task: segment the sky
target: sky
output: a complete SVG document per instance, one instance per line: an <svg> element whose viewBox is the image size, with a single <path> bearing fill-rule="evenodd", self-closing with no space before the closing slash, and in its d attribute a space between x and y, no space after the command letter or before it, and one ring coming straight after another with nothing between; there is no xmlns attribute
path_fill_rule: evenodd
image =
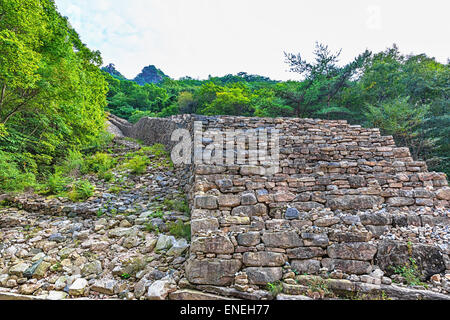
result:
<svg viewBox="0 0 450 320"><path fill-rule="evenodd" d="M348 63L366 49L376 52L382 51L396 43L403 54L416 54L425 53L443 63L450 57L450 24L448 16L450 0L308 0L99 0L54 0L62 15L69 17L70 22L90 49L101 51L104 64L114 63L119 71L128 78L134 78L146 65L154 65L169 76L175 79L186 76L205 80L209 75L216 76L244 72L266 76L276 80L300 79L298 75L289 72L283 52L299 53L308 60L313 58L312 54L316 42L327 44L333 52L342 49L341 64Z"/></svg>

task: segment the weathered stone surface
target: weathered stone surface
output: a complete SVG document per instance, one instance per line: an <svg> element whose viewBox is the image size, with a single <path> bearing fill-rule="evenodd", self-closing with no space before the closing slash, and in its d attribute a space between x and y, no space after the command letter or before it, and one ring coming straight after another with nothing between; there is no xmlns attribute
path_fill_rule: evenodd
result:
<svg viewBox="0 0 450 320"><path fill-rule="evenodd" d="M331 198L327 201L327 206L334 210L340 209L338 210L370 209L383 203L384 202L383 198L375 196L363 195L349 195L346 196Z"/></svg>
<svg viewBox="0 0 450 320"><path fill-rule="evenodd" d="M327 217L325 218L321 218L314 221L314 225L320 227L330 227L341 222L341 219L337 217Z"/></svg>
<svg viewBox="0 0 450 320"><path fill-rule="evenodd" d="M82 276L95 275L97 275L101 273L102 271L102 265L100 261L96 260L89 263L86 263L83 267L81 271Z"/></svg>
<svg viewBox="0 0 450 320"><path fill-rule="evenodd" d="M234 259L229 260L213 259L207 259L203 260L189 260L186 266L186 276L189 282L196 284L203 284L220 285L224 286L229 285L233 282L235 273L239 271L242 265L241 261Z"/></svg>
<svg viewBox="0 0 450 320"><path fill-rule="evenodd" d="M298 219L300 214L298 210L299 209L293 208L289 208L286 210L285 217L288 220Z"/></svg>
<svg viewBox="0 0 450 320"><path fill-rule="evenodd" d="M324 234L306 233L302 233L301 236L302 237L304 246L314 247L317 246L324 247L328 246L329 242L329 238L328 238L327 234L323 233Z"/></svg>
<svg viewBox="0 0 450 320"><path fill-rule="evenodd" d="M204 232L212 231L220 229L219 228L219 224L218 219L214 218L204 218L202 219L195 219L191 221L191 230L192 234L196 234Z"/></svg>
<svg viewBox="0 0 450 320"><path fill-rule="evenodd" d="M369 232L356 232L358 231L350 232L332 231L329 235L329 240L339 242L367 242L371 240L372 236L373 235Z"/></svg>
<svg viewBox="0 0 450 320"><path fill-rule="evenodd" d="M415 200L414 198L400 197L392 197L387 200L387 204L392 207L399 207L406 206L410 206L415 204Z"/></svg>
<svg viewBox="0 0 450 320"><path fill-rule="evenodd" d="M450 187L445 187L441 189L439 189L436 193L436 197L437 195L438 199L450 201Z"/></svg>
<svg viewBox="0 0 450 320"><path fill-rule="evenodd" d="M365 178L362 176L349 176L348 179L349 183L351 188L358 188L365 187L367 186L367 182Z"/></svg>
<svg viewBox="0 0 450 320"><path fill-rule="evenodd" d="M240 205L241 204L241 200L239 196L237 195L222 195L218 197L218 203L220 207L235 207Z"/></svg>
<svg viewBox="0 0 450 320"><path fill-rule="evenodd" d="M314 209L320 209L325 207L324 205L317 202L296 202L298 203L293 203L293 205L297 210L304 211L310 211Z"/></svg>
<svg viewBox="0 0 450 320"><path fill-rule="evenodd" d="M392 220L391 216L385 214L365 213L364 213L359 216L362 224L365 225L383 226L392 224Z"/></svg>
<svg viewBox="0 0 450 320"><path fill-rule="evenodd" d="M187 239L178 239L180 240L175 241L171 247L167 252L167 256L178 257L182 255L189 247L189 245L186 240Z"/></svg>
<svg viewBox="0 0 450 320"><path fill-rule="evenodd" d="M318 260L311 259L313 260L295 260L291 261L291 265L294 270L301 274L307 273L310 274L317 274L319 271L321 267L321 262Z"/></svg>
<svg viewBox="0 0 450 320"><path fill-rule="evenodd" d="M108 295L113 295L114 293L114 288L117 282L113 279L100 279L102 280L98 280L91 286L91 290L102 293Z"/></svg>
<svg viewBox="0 0 450 320"><path fill-rule="evenodd" d="M221 296L213 294L203 292L195 290L185 289L181 290L180 290L170 293L169 294L169 300L181 300L186 301L184 300L193 301L214 301L231 300L231 299Z"/></svg>
<svg viewBox="0 0 450 320"><path fill-rule="evenodd" d="M241 215L250 217L255 216L259 216L266 215L267 213L267 209L266 205L262 204L255 204L257 205L240 206L233 208L232 212L230 213L233 215Z"/></svg>
<svg viewBox="0 0 450 320"><path fill-rule="evenodd" d="M82 278L79 278L75 280L69 288L69 294L73 296L79 296L83 295L88 285L88 281L86 279Z"/></svg>
<svg viewBox="0 0 450 320"><path fill-rule="evenodd" d="M224 235L218 235L214 236L208 237L195 238L191 244L191 252L215 253L216 254L227 254L234 253L234 245L228 237Z"/></svg>
<svg viewBox="0 0 450 320"><path fill-rule="evenodd" d="M253 205L257 203L257 201L256 197L254 193L243 193L241 197L241 204L244 205Z"/></svg>
<svg viewBox="0 0 450 320"><path fill-rule="evenodd" d="M418 244L409 245L405 242L391 241L386 240L380 243L378 247L378 252L376 258L376 264L388 275L393 275L393 268L406 266L410 265L410 258L414 259L418 268L422 272L424 277L428 278L445 270L445 265L443 256L438 247L432 245Z"/></svg>
<svg viewBox="0 0 450 320"><path fill-rule="evenodd" d="M372 268L369 262L354 260L346 260L326 258L322 260L322 266L330 270L334 270L338 269L346 273L359 275L366 274L370 272Z"/></svg>
<svg viewBox="0 0 450 320"><path fill-rule="evenodd" d="M244 253L243 257L243 261L244 265L251 267L274 267L283 266L286 261L285 255L280 253L271 252L263 251L257 252L248 252Z"/></svg>
<svg viewBox="0 0 450 320"><path fill-rule="evenodd" d="M168 277L165 278L160 280L155 281L148 289L148 291L146 297L147 300L166 300L168 296L171 292L175 292L177 289L176 283L172 278Z"/></svg>
<svg viewBox="0 0 450 320"><path fill-rule="evenodd" d="M248 275L249 283L259 285L264 285L281 280L283 274L281 267L251 267L243 270Z"/></svg>
<svg viewBox="0 0 450 320"><path fill-rule="evenodd" d="M196 196L194 202L195 200L195 204L196 208L203 209L217 209L218 207L218 202L217 197L213 196Z"/></svg>
<svg viewBox="0 0 450 320"><path fill-rule="evenodd" d="M286 251L289 258L292 259L300 259L304 260L305 259L309 259L317 257L320 257L326 254L325 250L319 247L298 247L300 248L290 249Z"/></svg>
<svg viewBox="0 0 450 320"><path fill-rule="evenodd" d="M356 242L352 243L347 243L333 244L327 248L327 252L329 257L334 259L355 260L369 261L373 259L377 251L377 246L368 243L362 242Z"/></svg>
<svg viewBox="0 0 450 320"><path fill-rule="evenodd" d="M21 277L23 274L30 266L29 264L25 263L22 262L22 263L17 264L10 268L9 270L9 274L14 275Z"/></svg>
<svg viewBox="0 0 450 320"><path fill-rule="evenodd" d="M248 247L255 246L259 244L261 240L260 232L250 232L246 233L240 233L237 237L237 241L239 245Z"/></svg>
<svg viewBox="0 0 450 320"><path fill-rule="evenodd" d="M290 231L284 232L264 232L262 238L263 241L267 247L284 248L293 248L298 247L303 245L302 241L296 232Z"/></svg>

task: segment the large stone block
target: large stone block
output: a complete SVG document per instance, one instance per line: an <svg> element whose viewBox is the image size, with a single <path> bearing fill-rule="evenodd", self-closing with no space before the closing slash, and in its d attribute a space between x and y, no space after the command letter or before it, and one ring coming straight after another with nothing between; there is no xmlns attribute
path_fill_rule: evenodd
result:
<svg viewBox="0 0 450 320"><path fill-rule="evenodd" d="M373 259L377 251L377 247L371 244L362 242L356 242L352 243L347 243L333 244L327 248L328 256L335 259L341 259L356 260L369 261Z"/></svg>
<svg viewBox="0 0 450 320"><path fill-rule="evenodd" d="M250 267L243 270L247 273L249 283L257 285L264 285L278 281L282 279L283 273L281 267Z"/></svg>
<svg viewBox="0 0 450 320"><path fill-rule="evenodd" d="M250 217L255 216L262 216L267 214L267 206L264 204L260 204L244 206L239 206L234 208L231 213L233 215L241 215Z"/></svg>
<svg viewBox="0 0 450 320"><path fill-rule="evenodd" d="M334 231L329 234L329 238L331 241L340 242L367 242L371 240L372 236L373 235L369 232L365 232L353 231L354 232L346 231Z"/></svg>
<svg viewBox="0 0 450 320"><path fill-rule="evenodd" d="M206 195L208 196L196 196L195 199L195 207L201 209L217 209L218 207L218 203L217 198L218 197Z"/></svg>
<svg viewBox="0 0 450 320"><path fill-rule="evenodd" d="M319 271L321 267L321 262L318 260L292 260L291 265L292 269L296 271L298 273L303 274L307 273L308 274L317 274Z"/></svg>
<svg viewBox="0 0 450 320"><path fill-rule="evenodd" d="M415 204L415 200L414 198L404 197L392 197L387 200L387 204L392 207L413 206Z"/></svg>
<svg viewBox="0 0 450 320"><path fill-rule="evenodd" d="M304 246L312 247L321 246L319 247L324 247L328 246L329 242L329 238L328 238L327 234L323 233L319 234L311 233L302 233L301 236L302 237Z"/></svg>
<svg viewBox="0 0 450 320"><path fill-rule="evenodd" d="M235 275L240 269L242 265L241 261L234 259L230 260L214 259L208 259L206 260L188 260L186 267L186 276L189 282L195 284L207 284L212 285L227 286L232 284Z"/></svg>
<svg viewBox="0 0 450 320"><path fill-rule="evenodd" d="M284 231L282 232L265 232L262 237L263 242L265 243L266 247L281 248L293 248L298 247L303 245L302 241L296 232L292 231Z"/></svg>
<svg viewBox="0 0 450 320"><path fill-rule="evenodd" d="M275 267L282 266L286 263L286 259L284 254L272 252L262 251L257 252L248 252L244 253L243 257L243 261L244 265L251 267Z"/></svg>
<svg viewBox="0 0 450 320"><path fill-rule="evenodd" d="M191 231L194 235L199 233L218 230L219 228L219 224L218 219L214 218L204 218L202 219L195 219L191 221Z"/></svg>
<svg viewBox="0 0 450 320"><path fill-rule="evenodd" d="M330 271L337 269L349 274L354 274L358 275L367 274L372 270L372 266L369 262L354 260L346 260L326 258L322 260L322 266Z"/></svg>
<svg viewBox="0 0 450 320"><path fill-rule="evenodd" d="M436 193L437 198L441 200L445 200L450 201L450 187L445 187L443 188L438 190Z"/></svg>
<svg viewBox="0 0 450 320"><path fill-rule="evenodd" d="M334 210L354 210L367 209L371 209L375 206L379 206L384 202L383 198L377 196L361 195L348 195L346 196L329 198L327 202L327 206Z"/></svg>
<svg viewBox="0 0 450 320"><path fill-rule="evenodd" d="M302 260L309 259L317 257L321 257L326 254L325 250L319 247L301 247L293 249L289 249L286 251L290 259L300 259Z"/></svg>
<svg viewBox="0 0 450 320"><path fill-rule="evenodd" d="M222 195L218 197L218 202L220 207L235 207L240 205L241 204L241 200L239 196L237 195Z"/></svg>
<svg viewBox="0 0 450 320"><path fill-rule="evenodd" d="M255 246L259 244L261 240L260 233L258 232L250 232L246 233L242 233L238 234L237 239L238 244L242 246L250 247Z"/></svg>
<svg viewBox="0 0 450 320"><path fill-rule="evenodd" d="M217 236L195 238L191 244L191 252L195 253L196 252L210 253L221 254L229 254L234 253L234 248L233 244L230 239L226 236L222 235L215 235Z"/></svg>
<svg viewBox="0 0 450 320"><path fill-rule="evenodd" d="M414 259L417 266L425 278L428 278L435 274L441 273L446 269L442 252L437 246L421 244L417 244L409 245L404 242L385 240L379 244L378 251L376 258L376 263L387 275L391 275L396 267L411 266L411 259Z"/></svg>
<svg viewBox="0 0 450 320"><path fill-rule="evenodd" d="M383 226L392 224L392 218L390 215L378 213L364 213L359 216L359 217L362 224L365 225Z"/></svg>

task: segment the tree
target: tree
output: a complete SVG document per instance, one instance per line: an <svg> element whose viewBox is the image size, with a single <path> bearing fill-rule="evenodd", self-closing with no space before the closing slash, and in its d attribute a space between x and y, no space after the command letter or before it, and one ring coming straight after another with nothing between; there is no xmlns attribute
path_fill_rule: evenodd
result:
<svg viewBox="0 0 450 320"><path fill-rule="evenodd" d="M0 124L0 150L17 154L27 154L39 163L49 164L54 158L64 154L68 148L72 148L88 143L97 137L104 127L107 86L99 67L102 62L99 52L90 50L81 42L77 33L57 11L54 2L50 0L0 0Z"/></svg>
<svg viewBox="0 0 450 320"><path fill-rule="evenodd" d="M290 71L298 73L304 77L304 81L302 82L295 95L295 108L297 116L310 116L318 114L324 115L335 112L348 112L337 103L336 98L344 88L348 87L350 81L360 70L366 60L370 57L371 53L367 51L360 55L352 62L342 67L338 66L339 57L342 51L332 53L326 45L316 43L316 47L314 51L315 59L315 63L310 63L303 59L300 54L296 54L285 53L286 61L290 67Z"/></svg>

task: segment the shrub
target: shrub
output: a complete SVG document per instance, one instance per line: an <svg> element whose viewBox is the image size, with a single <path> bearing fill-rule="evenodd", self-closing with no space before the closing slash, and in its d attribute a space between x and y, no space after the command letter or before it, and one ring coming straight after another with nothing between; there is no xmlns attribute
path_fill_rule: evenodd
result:
<svg viewBox="0 0 450 320"><path fill-rule="evenodd" d="M99 152L94 155L90 157L85 160L85 164L83 170L84 173L96 173L103 174L107 172L109 170L114 167L115 163L114 159L109 155L105 153L101 153Z"/></svg>
<svg viewBox="0 0 450 320"><path fill-rule="evenodd" d="M75 176L81 171L84 166L84 161L83 156L80 151L74 150L70 150L68 155L66 159L65 159L60 167L56 168L56 172L58 170L67 175Z"/></svg>
<svg viewBox="0 0 450 320"><path fill-rule="evenodd" d="M79 201L83 201L86 200L94 194L95 187L87 180L79 180L73 185L72 189L69 194L69 199L70 199L75 202Z"/></svg>
<svg viewBox="0 0 450 320"><path fill-rule="evenodd" d="M146 156L136 155L127 162L124 166L125 168L130 170L132 174L142 174L146 172L147 167L150 163L150 159Z"/></svg>
<svg viewBox="0 0 450 320"><path fill-rule="evenodd" d="M267 286L267 290L275 297L279 294L283 292L283 285L281 281L279 281L272 283L268 283Z"/></svg>
<svg viewBox="0 0 450 320"><path fill-rule="evenodd" d="M397 274L401 275L405 280L406 284L411 286L418 285L424 285L421 280L421 274L415 260L416 259L410 258L408 264L395 268L394 272Z"/></svg>
<svg viewBox="0 0 450 320"><path fill-rule="evenodd" d="M170 222L169 225L169 233L174 236L178 238L184 238L189 241L191 240L191 229L190 224L185 224L183 221L179 220L176 222Z"/></svg>
<svg viewBox="0 0 450 320"><path fill-rule="evenodd" d="M50 175L44 188L45 192L46 193L56 195L60 195L69 190L68 184L69 185L71 181L71 179L65 176L60 172L56 172L55 174Z"/></svg>
<svg viewBox="0 0 450 320"><path fill-rule="evenodd" d="M33 173L20 170L17 163L12 155L4 152L0 151L0 189L7 192L16 191L22 191L27 188L35 186L36 182L35 176Z"/></svg>

